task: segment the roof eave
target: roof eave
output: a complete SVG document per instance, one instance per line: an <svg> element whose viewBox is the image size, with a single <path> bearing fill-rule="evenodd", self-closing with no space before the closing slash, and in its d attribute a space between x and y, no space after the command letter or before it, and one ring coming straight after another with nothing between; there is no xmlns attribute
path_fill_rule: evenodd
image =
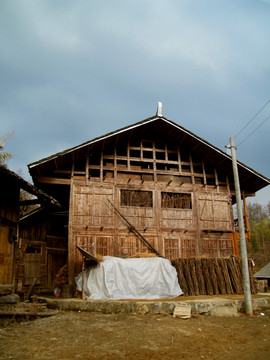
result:
<svg viewBox="0 0 270 360"><path fill-rule="evenodd" d="M190 131L168 119L163 116L156 115L131 125L124 127L120 129L98 137L74 147L68 149L62 152L57 153L49 157L44 158L38 161L28 164L29 171L38 166L58 158L59 157L80 149L86 146L89 146L101 141L103 141L114 136L116 136L122 133L139 127L157 120L162 120L167 123L171 125L190 136L200 143L224 157L231 161L232 161L231 155L211 144L202 138L196 135ZM250 172L254 175L258 177L264 182L267 182L262 188L270 184L270 179L259 173L254 170L243 163L237 160L237 164L241 167Z"/></svg>

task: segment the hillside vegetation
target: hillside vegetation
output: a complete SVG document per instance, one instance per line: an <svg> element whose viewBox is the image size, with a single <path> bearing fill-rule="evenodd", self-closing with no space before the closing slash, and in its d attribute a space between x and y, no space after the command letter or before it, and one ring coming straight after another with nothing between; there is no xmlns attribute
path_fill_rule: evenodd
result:
<svg viewBox="0 0 270 360"><path fill-rule="evenodd" d="M254 260L255 264L255 270L258 270L270 262L270 201L268 204L264 206L258 203L248 203L247 207L251 231L251 240L247 244L248 252L248 256Z"/></svg>

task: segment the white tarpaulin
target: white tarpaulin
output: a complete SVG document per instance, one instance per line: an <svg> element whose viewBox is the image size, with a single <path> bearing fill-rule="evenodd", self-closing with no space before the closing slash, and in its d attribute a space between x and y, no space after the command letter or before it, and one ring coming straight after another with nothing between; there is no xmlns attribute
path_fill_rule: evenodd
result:
<svg viewBox="0 0 270 360"><path fill-rule="evenodd" d="M96 300L101 299L153 299L171 297L176 297L181 295L182 291L179 285L176 270L171 264L169 260L160 257L144 258L135 258L125 259L114 257L104 256L104 261L97 265L89 267L85 272L84 283L85 294L87 298ZM75 278L78 291L82 291L82 272Z"/></svg>

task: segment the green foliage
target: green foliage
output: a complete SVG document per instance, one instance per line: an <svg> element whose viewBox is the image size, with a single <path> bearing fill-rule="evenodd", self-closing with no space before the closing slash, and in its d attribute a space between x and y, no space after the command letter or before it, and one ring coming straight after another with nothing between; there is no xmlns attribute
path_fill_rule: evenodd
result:
<svg viewBox="0 0 270 360"><path fill-rule="evenodd" d="M0 165L7 165L6 163L9 158L12 158L12 155L9 153L5 152L4 153L0 147Z"/></svg>
<svg viewBox="0 0 270 360"><path fill-rule="evenodd" d="M256 266L256 271L262 267L267 264L270 260L270 201L266 206L256 203L247 205L248 213L250 222L251 234L251 241L247 244L249 257L253 258Z"/></svg>
<svg viewBox="0 0 270 360"><path fill-rule="evenodd" d="M7 160L11 158L12 158L12 154L9 153L4 151L5 145L6 147L7 140L11 138L13 136L13 132L12 132L5 134L6 135L0 137L0 165L8 166L7 165Z"/></svg>

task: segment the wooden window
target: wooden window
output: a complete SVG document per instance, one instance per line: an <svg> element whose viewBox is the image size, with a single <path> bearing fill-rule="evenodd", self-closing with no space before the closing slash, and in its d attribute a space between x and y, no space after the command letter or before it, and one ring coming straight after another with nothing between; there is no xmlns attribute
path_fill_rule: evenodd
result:
<svg viewBox="0 0 270 360"><path fill-rule="evenodd" d="M29 254L34 253L41 253L41 245L30 245L29 247L28 245L25 251L28 255L29 252Z"/></svg>
<svg viewBox="0 0 270 360"><path fill-rule="evenodd" d="M121 206L130 206L149 207L153 207L153 199L152 192L150 191L130 190L126 190L122 189L120 193L120 202Z"/></svg>
<svg viewBox="0 0 270 360"><path fill-rule="evenodd" d="M183 193L161 192L161 204L162 208L170 208L187 209L191 209L192 205L191 194Z"/></svg>

